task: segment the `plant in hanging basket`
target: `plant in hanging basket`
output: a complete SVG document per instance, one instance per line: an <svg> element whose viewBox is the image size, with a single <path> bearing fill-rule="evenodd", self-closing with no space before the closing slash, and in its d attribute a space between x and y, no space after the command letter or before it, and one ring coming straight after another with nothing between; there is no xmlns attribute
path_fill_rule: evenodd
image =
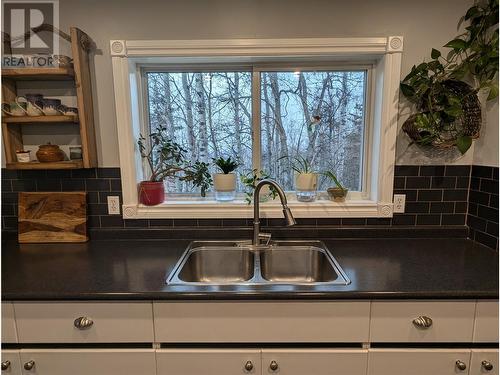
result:
<svg viewBox="0 0 500 375"><path fill-rule="evenodd" d="M403 94L415 107L417 112L409 117L403 125L403 131L417 144L442 148L455 147L463 154L470 148L473 139L478 137L481 125L481 107L477 94L479 90L487 90L489 101L498 97L498 0L490 0L478 4L470 8L460 22L469 22L465 33L444 45L452 50L444 58L439 50L432 49L431 56L432 60L412 67L411 71L402 81L400 87Z"/></svg>

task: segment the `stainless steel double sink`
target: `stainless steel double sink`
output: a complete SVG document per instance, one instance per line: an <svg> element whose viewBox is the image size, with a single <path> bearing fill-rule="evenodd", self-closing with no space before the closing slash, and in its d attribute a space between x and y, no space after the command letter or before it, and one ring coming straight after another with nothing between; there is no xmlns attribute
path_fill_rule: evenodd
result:
<svg viewBox="0 0 500 375"><path fill-rule="evenodd" d="M167 280L168 285L266 285L280 284L290 285L340 284L346 285L351 282L338 263L324 244L320 241L273 241L265 246L253 246L247 241L195 241L190 244L181 257Z"/></svg>

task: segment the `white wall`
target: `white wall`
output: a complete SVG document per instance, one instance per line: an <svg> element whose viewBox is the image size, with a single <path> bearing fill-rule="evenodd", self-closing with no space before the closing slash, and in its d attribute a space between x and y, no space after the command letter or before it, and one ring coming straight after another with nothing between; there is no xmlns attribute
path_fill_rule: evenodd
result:
<svg viewBox="0 0 500 375"><path fill-rule="evenodd" d="M455 36L457 21L471 4L473 0L308 0L140 0L60 0L61 28L66 31L69 26L76 26L87 32L95 41L99 50L95 57L96 111L99 165L108 167L119 166L116 125L113 96L111 63L109 48L109 39L191 39L224 38L348 37L403 35L405 39L405 50L402 63L402 74L406 75L413 64L421 62L424 57L428 57L431 47L439 47ZM422 156L416 157L413 152L403 152L405 148L400 141L398 147L398 164L409 163L432 163L453 162L449 158L430 160ZM471 164L473 155L472 149L466 156L455 162ZM487 148L495 149L498 156L498 144L489 138ZM478 162L486 159L478 156ZM496 118L492 110L492 121Z"/></svg>

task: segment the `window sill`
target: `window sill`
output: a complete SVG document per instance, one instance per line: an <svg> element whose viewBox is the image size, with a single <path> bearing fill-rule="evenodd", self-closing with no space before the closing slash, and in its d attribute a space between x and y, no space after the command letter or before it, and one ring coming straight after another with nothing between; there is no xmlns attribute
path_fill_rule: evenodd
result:
<svg viewBox="0 0 500 375"><path fill-rule="evenodd" d="M229 202L217 202L213 200L191 202L171 200L156 206L134 205L123 205L123 215L124 219L198 218L253 218L253 205L249 205L242 200ZM342 203L325 200L319 200L309 203L292 201L288 204L296 218L354 217L392 217L392 204L380 204L371 200L348 200ZM260 204L262 218L282 218L282 208L280 202L268 202Z"/></svg>

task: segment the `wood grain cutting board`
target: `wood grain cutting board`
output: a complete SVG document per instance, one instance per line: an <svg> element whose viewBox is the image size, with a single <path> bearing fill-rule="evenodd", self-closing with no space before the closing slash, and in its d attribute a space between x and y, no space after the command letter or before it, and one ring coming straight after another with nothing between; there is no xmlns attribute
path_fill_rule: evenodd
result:
<svg viewBox="0 0 500 375"><path fill-rule="evenodd" d="M19 197L18 234L18 239L20 243L43 243L66 242L86 242L88 239L86 225L86 192L20 192Z"/></svg>

